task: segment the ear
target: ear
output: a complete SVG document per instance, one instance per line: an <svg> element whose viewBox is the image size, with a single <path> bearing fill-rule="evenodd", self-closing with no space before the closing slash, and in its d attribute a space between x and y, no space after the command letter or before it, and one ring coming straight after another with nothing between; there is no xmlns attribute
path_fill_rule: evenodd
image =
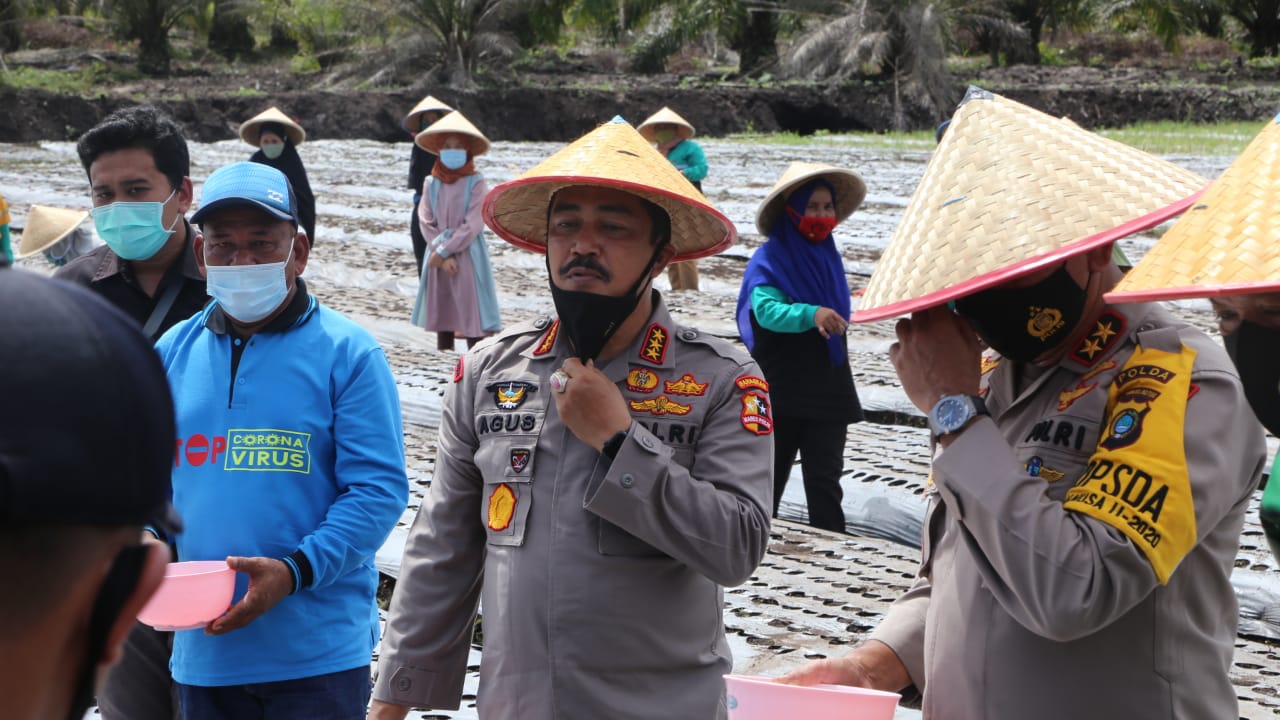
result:
<svg viewBox="0 0 1280 720"><path fill-rule="evenodd" d="M667 267L676 253L676 250L671 242L666 242L658 253L658 257L651 271L650 280L657 278Z"/></svg>
<svg viewBox="0 0 1280 720"><path fill-rule="evenodd" d="M306 267L311 246L311 241L304 230L299 226L295 231L292 263L295 271L295 276L301 276Z"/></svg>
<svg viewBox="0 0 1280 720"><path fill-rule="evenodd" d="M204 243L203 234L200 229L196 229L195 236L193 242L193 251L198 268L202 275L207 278L207 270L204 252Z"/></svg>
<svg viewBox="0 0 1280 720"><path fill-rule="evenodd" d="M97 660L101 668L116 662L121 657L123 642L135 625L138 614L163 580L170 554L168 546L158 541L147 542L148 553L136 586L122 606L121 611L114 620L107 635L102 657Z"/></svg>
<svg viewBox="0 0 1280 720"><path fill-rule="evenodd" d="M185 216L189 210L193 202L194 197L193 184L189 177L184 177L176 190L176 197L179 212Z"/></svg>

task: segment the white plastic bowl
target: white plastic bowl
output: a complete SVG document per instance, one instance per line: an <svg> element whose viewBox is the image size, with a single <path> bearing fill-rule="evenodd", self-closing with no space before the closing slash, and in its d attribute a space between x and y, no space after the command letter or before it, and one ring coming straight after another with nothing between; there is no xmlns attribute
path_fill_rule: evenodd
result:
<svg viewBox="0 0 1280 720"><path fill-rule="evenodd" d="M154 594L138 614L138 621L163 631L184 630L203 627L226 611L231 603L235 586L235 572L223 561L193 561L169 563L164 579Z"/></svg>

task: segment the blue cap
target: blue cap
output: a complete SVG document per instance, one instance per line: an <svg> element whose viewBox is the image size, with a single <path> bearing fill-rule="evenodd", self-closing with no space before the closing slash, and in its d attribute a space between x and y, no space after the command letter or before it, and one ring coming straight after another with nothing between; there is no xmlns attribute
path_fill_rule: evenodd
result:
<svg viewBox="0 0 1280 720"><path fill-rule="evenodd" d="M203 225L209 214L219 209L247 205L259 208L278 219L298 225L297 201L287 177L280 171L270 166L252 162L238 162L216 169L204 183L201 194L201 206L191 217L192 224Z"/></svg>

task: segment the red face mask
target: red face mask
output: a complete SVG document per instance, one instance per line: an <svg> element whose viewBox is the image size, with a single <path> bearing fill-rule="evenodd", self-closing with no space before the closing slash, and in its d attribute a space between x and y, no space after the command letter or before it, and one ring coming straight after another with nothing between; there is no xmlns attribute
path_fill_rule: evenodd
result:
<svg viewBox="0 0 1280 720"><path fill-rule="evenodd" d="M788 205L785 209L787 214L802 236L812 242L817 243L826 240L831 234L838 222L836 217L820 217L801 215Z"/></svg>

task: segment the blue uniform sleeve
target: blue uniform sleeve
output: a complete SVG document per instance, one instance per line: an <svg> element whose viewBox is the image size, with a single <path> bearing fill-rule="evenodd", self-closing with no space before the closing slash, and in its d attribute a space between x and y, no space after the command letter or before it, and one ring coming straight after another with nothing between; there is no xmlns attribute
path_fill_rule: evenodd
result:
<svg viewBox="0 0 1280 720"><path fill-rule="evenodd" d="M313 577L310 587L319 588L334 582L372 558L391 531L407 506L408 492L400 403L393 375L384 352L376 347L364 353L342 387L336 391L334 411L335 475L340 494L317 529L302 540L299 547L311 566Z"/></svg>
<svg viewBox="0 0 1280 720"><path fill-rule="evenodd" d="M752 289L751 298L751 306L757 322L761 327L776 333L801 333L816 328L814 319L818 306L810 304L793 302L779 289L773 286L759 285Z"/></svg>

